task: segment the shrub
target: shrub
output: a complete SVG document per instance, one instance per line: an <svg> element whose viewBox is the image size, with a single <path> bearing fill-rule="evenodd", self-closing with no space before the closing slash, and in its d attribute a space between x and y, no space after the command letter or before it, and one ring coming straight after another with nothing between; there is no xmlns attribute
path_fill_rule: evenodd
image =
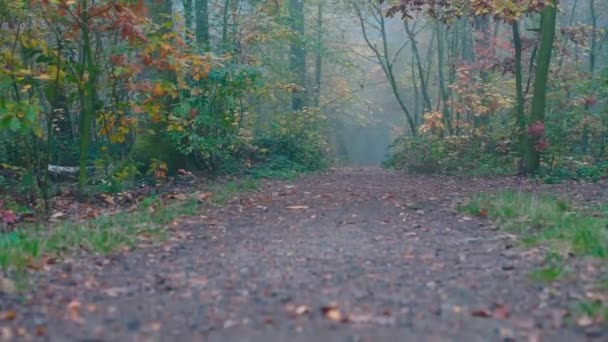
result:
<svg viewBox="0 0 608 342"><path fill-rule="evenodd" d="M325 130L326 118L317 108L305 108L300 111L278 113L274 115L269 125L263 129L254 142L262 155L262 161L277 166L312 171L319 170L327 167L328 144Z"/></svg>

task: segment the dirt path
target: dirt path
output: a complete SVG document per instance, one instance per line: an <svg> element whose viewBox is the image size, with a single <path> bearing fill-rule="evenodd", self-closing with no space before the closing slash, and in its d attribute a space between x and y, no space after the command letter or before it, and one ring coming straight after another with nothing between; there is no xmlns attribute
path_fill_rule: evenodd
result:
<svg viewBox="0 0 608 342"><path fill-rule="evenodd" d="M339 171L305 177L293 182L268 182L262 190L220 209L210 209L201 217L187 219L175 232L176 237L168 243L106 258L87 258L58 265L41 275L34 292L21 299L0 294L0 309L18 305L18 317L10 322L0 322L0 334L25 334L54 341L320 341L579 341L608 339L608 332L599 328L583 329L571 324L566 315L577 297L584 294L586 284L581 280L550 286L532 282L528 273L543 261L541 249L518 249L513 236L497 230L488 223L467 218L454 212L453 205L476 191L507 187L534 187L522 180L460 180L444 177L414 177L373 169ZM590 196L602 196L601 187L581 185L577 190L547 186L548 191L570 192L573 197L583 189ZM577 279L585 279L591 269L581 262Z"/></svg>

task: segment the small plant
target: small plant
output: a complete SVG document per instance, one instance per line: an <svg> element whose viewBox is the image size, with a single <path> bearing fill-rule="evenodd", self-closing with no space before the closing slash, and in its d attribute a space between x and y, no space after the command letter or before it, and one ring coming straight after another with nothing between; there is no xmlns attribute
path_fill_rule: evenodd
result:
<svg viewBox="0 0 608 342"><path fill-rule="evenodd" d="M607 304L599 300L589 301L580 303L578 308L581 313L587 316L596 321L599 321L605 324L608 324L608 308Z"/></svg>

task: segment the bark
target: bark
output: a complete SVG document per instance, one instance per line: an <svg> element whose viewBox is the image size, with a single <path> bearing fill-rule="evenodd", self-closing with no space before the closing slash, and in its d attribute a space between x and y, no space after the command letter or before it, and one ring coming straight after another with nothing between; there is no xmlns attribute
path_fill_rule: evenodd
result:
<svg viewBox="0 0 608 342"><path fill-rule="evenodd" d="M95 101L96 66L93 57L91 38L88 26L88 18L87 11L84 11L81 19L82 23L81 27L83 44L82 51L81 64L87 75L82 75L84 83L80 90L81 109L80 128L80 152L79 165L80 169L78 177L78 194L81 200L85 193L85 187L87 183L87 175L86 170L88 162L88 158L91 133L91 126L95 111L94 105ZM82 8L88 8L88 0L81 0Z"/></svg>
<svg viewBox="0 0 608 342"><path fill-rule="evenodd" d="M305 31L304 0L289 0L290 27L293 33L290 49L290 67L294 77L294 83L301 85L303 89L294 91L292 95L292 110L300 110L307 105L306 76L306 51L303 42Z"/></svg>
<svg viewBox="0 0 608 342"><path fill-rule="evenodd" d="M205 52L210 52L210 44L209 21L208 0L195 0L195 7L196 29L196 35L197 43L201 45L201 46Z"/></svg>
<svg viewBox="0 0 608 342"><path fill-rule="evenodd" d="M518 126L518 134L520 153L523 159L525 149L526 137L526 124L524 96L523 88L522 55L522 43L518 20L512 23L512 30L515 53L515 67L516 89L516 115L515 119ZM520 161L520 174L522 171L523 164Z"/></svg>
<svg viewBox="0 0 608 342"><path fill-rule="evenodd" d="M445 65L444 38L442 32L444 29L443 25L439 22L436 24L437 46L437 52L438 70L438 74L441 96L442 111L445 123L449 134L453 133L452 132L451 121L451 116L450 109L448 105L449 99L449 94L445 79L444 66Z"/></svg>
<svg viewBox="0 0 608 342"><path fill-rule="evenodd" d="M322 69L323 65L322 52L323 26L323 1L319 1L317 5L317 48L315 62L315 75L314 104L317 108L320 103L320 98L322 78Z"/></svg>
<svg viewBox="0 0 608 342"><path fill-rule="evenodd" d="M422 63L419 52L415 35L413 31L407 22L405 22L404 25L405 30L412 44L412 52L416 60L418 71L421 76L421 91L423 96L424 104L424 112L431 112L432 108L430 97L428 92L428 88L427 81L424 76L424 73Z"/></svg>
<svg viewBox="0 0 608 342"><path fill-rule="evenodd" d="M541 40L538 52L538 59L535 78L530 119L528 124L544 123L546 106L546 97L551 58L555 34L558 0L554 0L543 9L541 19ZM532 137L527 133L527 140L526 149L523 161L523 172L527 174L535 174L539 171L541 151L536 147L537 137Z"/></svg>

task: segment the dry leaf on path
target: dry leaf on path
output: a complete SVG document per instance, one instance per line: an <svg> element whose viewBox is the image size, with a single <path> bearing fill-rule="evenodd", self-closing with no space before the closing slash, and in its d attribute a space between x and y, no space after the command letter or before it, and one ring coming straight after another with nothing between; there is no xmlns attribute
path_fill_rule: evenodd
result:
<svg viewBox="0 0 608 342"><path fill-rule="evenodd" d="M329 319L335 322L342 322L344 318L341 312L338 308L336 304L329 304L329 305L322 307L321 310L324 316Z"/></svg>
<svg viewBox="0 0 608 342"><path fill-rule="evenodd" d="M78 301L76 300L72 300L69 304L68 302L67 309L68 319L74 322L78 323L82 323L83 319L81 315L82 304Z"/></svg>
<svg viewBox="0 0 608 342"><path fill-rule="evenodd" d="M0 312L0 321L11 321L17 318L17 314L15 310L7 310L5 311Z"/></svg>
<svg viewBox="0 0 608 342"><path fill-rule="evenodd" d="M296 210L302 210L307 209L310 207L303 205L296 205L292 206L288 206L287 209Z"/></svg>

